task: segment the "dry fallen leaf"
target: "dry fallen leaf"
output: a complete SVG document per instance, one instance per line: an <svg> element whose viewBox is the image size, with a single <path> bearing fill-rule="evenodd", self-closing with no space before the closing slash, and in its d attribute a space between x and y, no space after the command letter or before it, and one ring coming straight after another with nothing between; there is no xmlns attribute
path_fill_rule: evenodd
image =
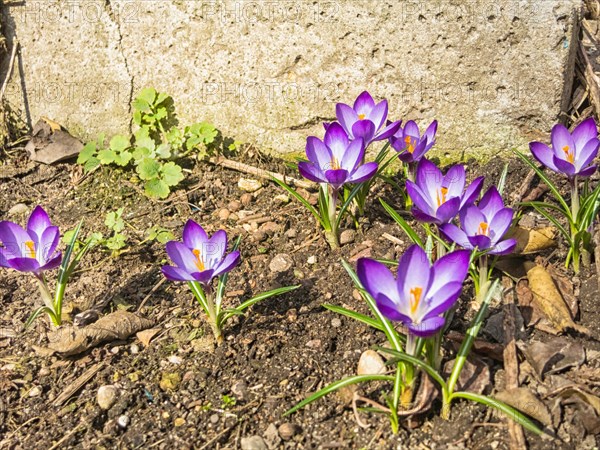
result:
<svg viewBox="0 0 600 450"><path fill-rule="evenodd" d="M546 227L534 229L529 229L518 226L511 229L507 237L516 239L517 243L514 253L524 255L537 253L555 246L556 242L554 239L556 232L553 227Z"/></svg>
<svg viewBox="0 0 600 450"><path fill-rule="evenodd" d="M150 328L152 329L147 329L136 333L136 336L144 346L144 347L148 347L150 343L150 341L162 330L159 328Z"/></svg>
<svg viewBox="0 0 600 450"><path fill-rule="evenodd" d="M552 427L552 418L550 412L544 403L540 400L527 388L523 387L519 387L498 392L494 397L498 400L503 402L532 417L547 427Z"/></svg>
<svg viewBox="0 0 600 450"><path fill-rule="evenodd" d="M32 160L46 164L50 164L77 156L83 148L83 144L77 139L61 128L59 124L49 119L42 117L35 125L32 132L32 137L26 145L26 149L29 153Z"/></svg>
<svg viewBox="0 0 600 450"><path fill-rule="evenodd" d="M549 342L541 342L537 341L527 344L520 344L519 347L541 380L546 375L557 373L568 368L581 366L585 361L585 350L579 343L573 342L569 342L563 338L556 338Z"/></svg>
<svg viewBox="0 0 600 450"><path fill-rule="evenodd" d="M96 322L85 327L79 328L71 326L61 328L55 331L48 333L49 348L65 356L75 355L104 342L115 340L124 340L133 334L139 331L151 327L154 321L139 317L132 313L122 310L118 310L101 318Z"/></svg>
<svg viewBox="0 0 600 450"><path fill-rule="evenodd" d="M589 334L587 329L575 323L572 318L570 311L557 288L551 276L544 267L530 262L525 264L530 288L533 294L533 301L552 326L560 332L564 332L568 329L572 329L584 334Z"/></svg>
<svg viewBox="0 0 600 450"><path fill-rule="evenodd" d="M481 394L485 392L491 385L490 370L487 364L482 360L471 355L464 365L459 377L456 388L461 391L466 391ZM444 364L443 370L445 378L449 376L452 370L455 360L451 360Z"/></svg>

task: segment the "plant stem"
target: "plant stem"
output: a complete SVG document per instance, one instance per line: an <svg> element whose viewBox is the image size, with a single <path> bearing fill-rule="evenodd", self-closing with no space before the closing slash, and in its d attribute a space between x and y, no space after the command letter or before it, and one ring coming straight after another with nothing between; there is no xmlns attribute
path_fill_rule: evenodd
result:
<svg viewBox="0 0 600 450"><path fill-rule="evenodd" d="M578 178L576 175L571 182L571 200L572 218L574 223L577 223L577 216L579 212L579 208L580 206L579 201L578 182Z"/></svg>
<svg viewBox="0 0 600 450"><path fill-rule="evenodd" d="M571 239L573 243L573 266L575 273L579 273L579 265L581 257L580 250L580 245L579 239L576 238L578 224L578 215L580 206L578 184L578 178L576 175L571 181L571 213L572 217L571 224Z"/></svg>
<svg viewBox="0 0 600 450"><path fill-rule="evenodd" d="M328 213L331 230L325 230L325 237L327 241L332 249L336 249L340 247L337 225L337 204L338 194L339 190L331 187L328 193L329 197L328 206Z"/></svg>
<svg viewBox="0 0 600 450"><path fill-rule="evenodd" d="M215 308L214 297L214 293L209 283L204 288L204 292L206 300L207 312L209 319L210 324L213 334L218 345L223 344L223 337L221 327L219 323L219 319L216 312Z"/></svg>
<svg viewBox="0 0 600 450"><path fill-rule="evenodd" d="M61 326L61 311L60 309L57 311L54 306L53 299L52 295L44 278L41 274L35 276L38 281L39 290L43 301L47 308L55 314L53 316L49 314L50 319L55 326Z"/></svg>
<svg viewBox="0 0 600 450"><path fill-rule="evenodd" d="M479 266L480 264L479 273L479 291L476 296L478 304L482 304L487 294L489 286L489 278L488 259L488 255L482 255L479 260Z"/></svg>

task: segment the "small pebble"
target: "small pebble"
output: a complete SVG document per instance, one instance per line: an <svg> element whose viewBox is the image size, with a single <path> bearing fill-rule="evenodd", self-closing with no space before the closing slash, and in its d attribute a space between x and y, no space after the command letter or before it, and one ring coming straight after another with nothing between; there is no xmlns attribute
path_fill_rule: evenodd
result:
<svg viewBox="0 0 600 450"><path fill-rule="evenodd" d="M247 192L240 197L241 204L245 207L249 206L252 202L253 200L253 196Z"/></svg>
<svg viewBox="0 0 600 450"><path fill-rule="evenodd" d="M139 353L139 346L136 344L132 344L130 347L130 352L131 354L135 354Z"/></svg>
<svg viewBox="0 0 600 450"><path fill-rule="evenodd" d="M42 377L50 375L51 372L49 368L45 367L41 368L38 374L38 377Z"/></svg>
<svg viewBox="0 0 600 450"><path fill-rule="evenodd" d="M227 207L230 211L234 213L240 210L242 205L240 201L234 200L235 201L231 201L227 206Z"/></svg>
<svg viewBox="0 0 600 450"><path fill-rule="evenodd" d="M334 328L339 328L342 324L342 323L341 319L337 318L333 318L331 321L331 326Z"/></svg>
<svg viewBox="0 0 600 450"><path fill-rule="evenodd" d="M317 259L316 256L313 255L311 256L307 259L307 263L310 264L315 264L317 263Z"/></svg>
<svg viewBox="0 0 600 450"><path fill-rule="evenodd" d="M297 230L295 228L291 228L285 232L285 236L290 239L296 238L298 234Z"/></svg>
<svg viewBox="0 0 600 450"><path fill-rule="evenodd" d="M278 232L281 230L281 226L275 222L271 221L265 223L260 226L260 230L268 234L273 234Z"/></svg>
<svg viewBox="0 0 600 450"><path fill-rule="evenodd" d="M119 353L120 349L120 348L116 346L112 348L111 348L110 352L115 355Z"/></svg>
<svg viewBox="0 0 600 450"><path fill-rule="evenodd" d="M362 297L360 293L357 289L354 289L352 293L353 298L358 301L361 301L362 299Z"/></svg>
<svg viewBox="0 0 600 450"><path fill-rule="evenodd" d="M171 355L168 357L168 361L173 364L178 365L182 363L183 362L182 358L176 355Z"/></svg>
<svg viewBox="0 0 600 450"><path fill-rule="evenodd" d="M229 210L225 208L224 208L220 210L218 214L219 219L224 221L228 219L229 219L230 215L231 214Z"/></svg>
<svg viewBox="0 0 600 450"><path fill-rule="evenodd" d="M257 180L251 179L240 178L238 182L238 187L242 190L248 192L254 192L261 188L262 187L262 183L261 182Z"/></svg>
<svg viewBox="0 0 600 450"><path fill-rule="evenodd" d="M295 269L297 270L294 270L294 277L298 279L304 279L305 276L303 272L299 270Z"/></svg>
<svg viewBox="0 0 600 450"><path fill-rule="evenodd" d="M118 395L118 390L115 386L111 385L106 385L100 387L97 392L97 402L101 409L108 410L116 403Z"/></svg>
<svg viewBox="0 0 600 450"><path fill-rule="evenodd" d="M42 392L42 391L41 387L37 386L34 386L29 392L29 397L34 397L39 396Z"/></svg>
<svg viewBox="0 0 600 450"><path fill-rule="evenodd" d="M358 364L357 371L357 375L365 375L380 374L385 373L386 368L382 357L378 353L373 350L367 350L361 354Z"/></svg>
<svg viewBox="0 0 600 450"><path fill-rule="evenodd" d="M219 421L220 420L220 416L217 414L212 414L209 419L212 424L217 424Z"/></svg>
<svg viewBox="0 0 600 450"><path fill-rule="evenodd" d="M179 417L174 420L174 426L177 427L183 426L186 422L187 421L183 418Z"/></svg>
<svg viewBox="0 0 600 450"><path fill-rule="evenodd" d="M282 253L275 256L271 261L269 265L269 269L273 272L284 272L290 269L293 265L293 261L291 257L287 254Z"/></svg>
<svg viewBox="0 0 600 450"><path fill-rule="evenodd" d="M28 208L25 204L21 203L17 203L7 211L7 216L10 217L21 215L24 214L28 212Z"/></svg>
<svg viewBox="0 0 600 450"><path fill-rule="evenodd" d="M280 194L276 196L275 195L274 200L284 204L288 203L290 200L289 196L288 196L284 194Z"/></svg>
<svg viewBox="0 0 600 450"><path fill-rule="evenodd" d="M125 415L120 415L117 421L118 426L124 429L125 428L127 427L130 421L130 420L129 416Z"/></svg>
<svg viewBox="0 0 600 450"><path fill-rule="evenodd" d="M243 381L239 381L235 383L234 383L231 389L231 391L237 399L243 400L247 400L249 395L248 384Z"/></svg>
<svg viewBox="0 0 600 450"><path fill-rule="evenodd" d="M340 235L340 244L345 245L343 244L348 244L354 242L356 236L356 232L353 230L344 230Z"/></svg>
<svg viewBox="0 0 600 450"><path fill-rule="evenodd" d="M263 439L259 436L251 436L249 437L245 437L241 439L241 450L269 450L265 443Z"/></svg>
<svg viewBox="0 0 600 450"><path fill-rule="evenodd" d="M267 235L264 231L258 230L253 233L252 238L253 242L262 242L266 240L268 236Z"/></svg>
<svg viewBox="0 0 600 450"><path fill-rule="evenodd" d="M294 424L288 423L286 422L279 426L279 427L278 431L281 438L286 441L291 439L297 432L297 428Z"/></svg>
<svg viewBox="0 0 600 450"><path fill-rule="evenodd" d="M315 339L307 342L306 345L307 347L315 349L319 349L321 347L322 341L319 339Z"/></svg>

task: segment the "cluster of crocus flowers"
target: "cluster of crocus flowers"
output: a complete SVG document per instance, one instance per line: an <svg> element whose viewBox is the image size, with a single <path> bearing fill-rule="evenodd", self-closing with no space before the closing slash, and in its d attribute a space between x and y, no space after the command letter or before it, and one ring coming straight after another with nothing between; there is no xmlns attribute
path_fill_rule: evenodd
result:
<svg viewBox="0 0 600 450"><path fill-rule="evenodd" d="M412 212L416 220L439 225L450 222L454 217L468 205L473 203L479 196L483 182L483 177L476 178L465 190L466 178L464 166L456 165L451 167L444 176L440 169L430 161L424 158L418 163L415 181L406 180L406 190L413 203Z"/></svg>
<svg viewBox="0 0 600 450"><path fill-rule="evenodd" d="M175 241L169 241L166 245L166 252L176 266L166 265L162 267L162 272L167 279L174 281L180 281L197 282L206 287L210 287L210 283L214 278L230 271L240 263L240 252L236 251L226 254L228 244L227 233L223 230L217 230L210 239L206 232L199 224L192 220L188 220L183 230L183 242Z"/></svg>
<svg viewBox="0 0 600 450"><path fill-rule="evenodd" d="M512 224L513 210L504 206L503 200L495 186L491 186L487 191L477 205L469 205L459 213L461 228L451 223L443 224L440 228L440 233L449 240L466 249L479 251L494 255L505 255L511 253L516 246L516 239L503 239Z"/></svg>
<svg viewBox="0 0 600 450"><path fill-rule="evenodd" d="M373 259L362 258L357 261L357 275L364 288L374 299L380 312L390 320L400 322L405 325L410 334L420 337L429 337L439 332L445 324L443 313L449 310L459 298L469 268L470 252L463 250L456 251L447 254L431 264L424 250L416 245L412 245L399 259L397 279L385 265Z"/></svg>
<svg viewBox="0 0 600 450"><path fill-rule="evenodd" d="M563 124L556 124L553 128L551 134L551 147L539 142L530 142L530 149L534 157L545 166L558 173L564 174L571 179L575 177L589 177L596 171L597 167L593 162L597 155L600 144L597 127L593 118L588 118L575 128L571 134Z"/></svg>
<svg viewBox="0 0 600 450"><path fill-rule="evenodd" d="M41 206L36 206L28 220L26 229L15 223L8 221L0 221L0 266L23 272L32 272L36 277L41 277L43 272L57 267L61 264L62 254L56 250L60 239L60 233L58 227L52 225L48 215Z"/></svg>

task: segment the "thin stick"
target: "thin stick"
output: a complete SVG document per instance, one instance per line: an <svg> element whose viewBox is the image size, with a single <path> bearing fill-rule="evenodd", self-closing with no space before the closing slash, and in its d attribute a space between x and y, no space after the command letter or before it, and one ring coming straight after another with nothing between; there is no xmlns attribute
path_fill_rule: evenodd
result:
<svg viewBox="0 0 600 450"><path fill-rule="evenodd" d="M82 431L86 429L86 425L78 425L78 426L74 428L66 434L49 449L50 450L54 450L58 448L68 439L77 432Z"/></svg>
<svg viewBox="0 0 600 450"><path fill-rule="evenodd" d="M2 87L0 91L0 101L3 99L6 88L12 74L15 59L19 45L19 41L15 41L12 51L7 74L3 82Z"/></svg>
<svg viewBox="0 0 600 450"><path fill-rule="evenodd" d="M94 377L104 366L104 362L100 362L90 368L74 381L70 383L68 387L53 401L53 406L57 407L61 406L72 396L78 391Z"/></svg>
<svg viewBox="0 0 600 450"><path fill-rule="evenodd" d="M268 171L220 156L215 159L210 160L211 163L218 165L244 173L250 174L265 179L275 178L288 184L307 189L315 189L317 184L304 180L300 180L274 172Z"/></svg>
<svg viewBox="0 0 600 450"><path fill-rule="evenodd" d="M530 168L530 170L519 188L513 197L513 205L520 203L527 192L536 174L534 170Z"/></svg>
<svg viewBox="0 0 600 450"><path fill-rule="evenodd" d="M513 281L507 277L502 277L502 283L504 290L504 340L505 348L503 353L504 357L504 366L506 374L506 389L513 389L519 387L519 367L515 339L516 326L515 321L516 310L515 301L515 294ZM522 450L527 448L523 429L519 424L508 418L508 428L510 439L509 445L511 450Z"/></svg>
<svg viewBox="0 0 600 450"><path fill-rule="evenodd" d="M162 277L159 281L150 291L144 298L136 310L138 313L148 300L156 291L166 280L166 278Z"/></svg>

